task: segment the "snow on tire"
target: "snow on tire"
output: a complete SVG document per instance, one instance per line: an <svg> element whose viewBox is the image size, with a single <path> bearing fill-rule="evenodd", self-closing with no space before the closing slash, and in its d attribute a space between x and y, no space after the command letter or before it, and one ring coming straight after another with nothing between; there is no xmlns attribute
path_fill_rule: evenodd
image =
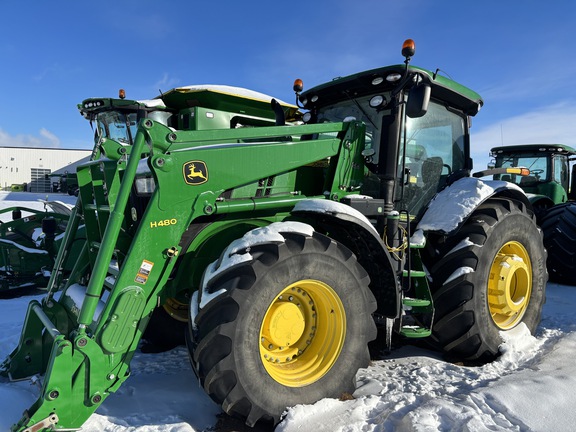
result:
<svg viewBox="0 0 576 432"><path fill-rule="evenodd" d="M542 241L542 235L535 222L533 216L522 203L511 199L493 198L480 205L460 229L454 234L432 243L423 257L431 275L435 312L433 331L433 340L453 359L473 361L486 361L497 357L502 341L500 332L510 330L523 322L533 334L540 321L542 308L545 301L546 269L546 254Z"/></svg>

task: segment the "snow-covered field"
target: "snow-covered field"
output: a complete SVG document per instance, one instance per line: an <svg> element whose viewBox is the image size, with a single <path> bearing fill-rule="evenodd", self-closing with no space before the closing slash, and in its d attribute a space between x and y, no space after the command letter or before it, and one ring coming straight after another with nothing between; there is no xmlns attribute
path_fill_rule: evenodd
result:
<svg viewBox="0 0 576 432"><path fill-rule="evenodd" d="M341 401L330 399L289 409L284 419L276 428L277 432L312 431L316 432L413 431L568 431L576 429L576 288L549 283L542 322L536 335L532 336L519 327L513 339L503 340L503 355L495 362L479 367L467 367L445 362L436 353L420 348L406 346L395 350L387 357L375 360L368 369L359 371L357 389L352 400ZM231 425L217 426L220 410L200 389L189 366L186 349L182 347L158 355L137 353L132 363L132 375L116 394L110 396L84 426L85 431L124 432L154 432L231 431L239 429ZM28 382L10 382L0 377L0 431L6 431L36 399L37 388ZM40 298L32 295L18 298L0 300L0 359L4 358L17 344L27 305L31 298ZM0 209L18 205L43 208L36 198L46 199L46 195L0 192ZM73 203L73 197L50 194L47 198Z"/></svg>

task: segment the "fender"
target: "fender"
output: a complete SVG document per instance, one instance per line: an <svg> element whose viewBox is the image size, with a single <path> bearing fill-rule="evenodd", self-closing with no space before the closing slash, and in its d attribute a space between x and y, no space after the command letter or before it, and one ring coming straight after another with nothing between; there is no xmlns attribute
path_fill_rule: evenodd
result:
<svg viewBox="0 0 576 432"><path fill-rule="evenodd" d="M472 177L465 177L456 181L438 193L431 201L417 226L417 230L448 235L458 230L479 205L491 197L500 196L519 200L532 210L532 206L528 197L520 187L513 183L495 180L483 180Z"/></svg>
<svg viewBox="0 0 576 432"><path fill-rule="evenodd" d="M400 312L401 296L401 286L397 273L398 264L391 256L378 232L370 222L363 214L349 206L339 202L320 199L307 199L297 203L291 213L296 220L305 221L313 226L317 231L326 235L343 244L354 252L359 262L369 274L371 281L370 286L378 302L377 314L390 318L396 318Z"/></svg>

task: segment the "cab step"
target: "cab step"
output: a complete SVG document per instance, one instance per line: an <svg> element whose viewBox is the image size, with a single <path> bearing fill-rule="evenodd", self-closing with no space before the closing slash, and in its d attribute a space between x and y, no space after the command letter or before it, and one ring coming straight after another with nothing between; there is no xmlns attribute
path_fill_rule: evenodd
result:
<svg viewBox="0 0 576 432"><path fill-rule="evenodd" d="M431 305L431 301L429 299L425 299L415 298L406 297L402 299L402 303L404 306L413 307L425 307Z"/></svg>
<svg viewBox="0 0 576 432"><path fill-rule="evenodd" d="M423 338L428 337L432 334L432 330L429 328L417 326L406 325L401 327L400 332L401 335L408 338Z"/></svg>

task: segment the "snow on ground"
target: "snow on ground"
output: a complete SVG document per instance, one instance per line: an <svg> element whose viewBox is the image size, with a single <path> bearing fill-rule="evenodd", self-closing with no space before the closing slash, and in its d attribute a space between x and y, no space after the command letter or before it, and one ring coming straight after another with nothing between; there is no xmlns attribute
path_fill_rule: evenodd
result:
<svg viewBox="0 0 576 432"><path fill-rule="evenodd" d="M502 348L503 354L497 361L480 367L467 367L445 362L435 352L407 345L393 351L390 355L374 361L369 368L359 371L357 389L352 400L325 399L313 405L301 405L290 408L275 432L313 431L317 432L458 431L574 431L576 413L576 288L549 283L542 322L535 337L521 327L515 330L515 337L505 339ZM182 347L165 353L155 354L137 353L132 363L132 375L115 395L110 396L84 426L83 431L124 432L194 432L214 430L220 410L200 389L189 366L186 349ZM12 382L0 377L0 431L6 431L34 401L38 390L27 381ZM0 300L0 359L4 358L17 344L27 305L31 299L41 296L29 296ZM0 193L0 209L15 205L8 199L16 199L14 194ZM35 194L26 194L22 200Z"/></svg>

